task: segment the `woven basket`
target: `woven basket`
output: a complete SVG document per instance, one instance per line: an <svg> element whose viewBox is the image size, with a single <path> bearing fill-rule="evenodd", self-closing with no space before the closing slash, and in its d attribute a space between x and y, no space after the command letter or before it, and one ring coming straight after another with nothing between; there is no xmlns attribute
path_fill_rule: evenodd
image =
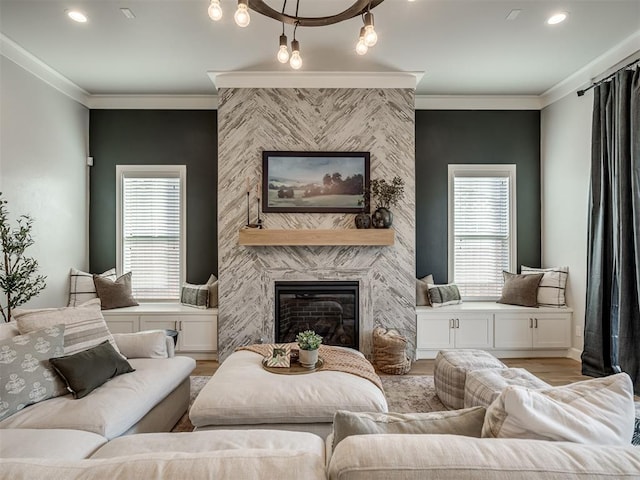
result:
<svg viewBox="0 0 640 480"><path fill-rule="evenodd" d="M374 362L376 367L381 371L388 374L401 375L405 374L411 369L411 362L406 353L406 349L407 339L395 330L391 329L388 330L382 327L376 326L373 331Z"/></svg>

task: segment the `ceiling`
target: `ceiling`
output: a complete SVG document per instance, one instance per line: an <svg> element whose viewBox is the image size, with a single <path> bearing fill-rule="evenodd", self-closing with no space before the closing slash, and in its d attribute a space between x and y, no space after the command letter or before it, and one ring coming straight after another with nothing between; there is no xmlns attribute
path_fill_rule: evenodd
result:
<svg viewBox="0 0 640 480"><path fill-rule="evenodd" d="M415 93L426 95L540 95L640 30L640 0L530 0L526 1L508 0L386 0L373 10L379 43L361 58L354 51L361 20L356 18L332 26L299 28L297 34L304 63L301 71L362 72L408 71L424 73ZM207 15L208 0L0 0L0 32L5 36L91 94L148 94L189 95L216 94L215 87L207 75L207 71L267 71L297 73L275 60L282 24L252 11L250 26L241 30L233 21L236 0L221 0L224 16L220 22L212 22ZM354 0L300 0L300 14L305 16L324 15L346 8ZM86 24L73 23L65 14L66 9L80 9L90 18ZM557 11L569 11L568 20L555 26L546 25L545 18ZM137 16L129 21L120 10L127 7ZM266 0L274 9L282 9L282 0ZM512 9L522 10L515 20L505 19ZM289 41L293 35L287 25Z"/></svg>

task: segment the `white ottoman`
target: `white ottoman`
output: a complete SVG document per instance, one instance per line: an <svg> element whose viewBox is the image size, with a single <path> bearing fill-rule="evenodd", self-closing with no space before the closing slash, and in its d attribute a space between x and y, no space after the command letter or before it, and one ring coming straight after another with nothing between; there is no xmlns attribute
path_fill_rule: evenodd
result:
<svg viewBox="0 0 640 480"><path fill-rule="evenodd" d="M229 356L219 368L197 397L189 413L190 420L197 430L210 429L240 429L261 428L310 432L325 437L331 432L333 417L337 410L346 410L356 412L388 412L388 406L383 392L369 380L347 373L335 371L321 371L300 375L284 375L271 373L261 368L262 355L248 351L238 351Z"/></svg>
<svg viewBox="0 0 640 480"><path fill-rule="evenodd" d="M502 362L490 354L482 350L462 349L444 350L439 351L436 357L434 367L434 383L437 395L443 404L450 409L460 409L464 408L465 385L467 373L472 370L492 368L495 369L503 369L507 368Z"/></svg>
<svg viewBox="0 0 640 480"><path fill-rule="evenodd" d="M479 406L488 407L507 386L515 385L527 387L533 389L541 389L548 388L551 386L523 368L507 368L505 369L484 369L467 372L465 385L464 404L464 408Z"/></svg>

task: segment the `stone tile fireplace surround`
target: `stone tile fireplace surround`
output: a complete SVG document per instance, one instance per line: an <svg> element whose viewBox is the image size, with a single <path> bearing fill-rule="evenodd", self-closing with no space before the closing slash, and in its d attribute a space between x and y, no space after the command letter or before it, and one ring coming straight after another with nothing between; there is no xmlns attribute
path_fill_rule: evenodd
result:
<svg viewBox="0 0 640 480"><path fill-rule="evenodd" d="M376 323L396 328L409 338L411 356L415 350L415 158L414 90L405 88L380 88L362 89L340 88L220 88L218 114L218 237L219 267L218 352L221 362L239 346L261 340L274 341L275 281L357 281L359 285L359 350L371 356L371 332ZM261 154L263 150L354 151L371 151L371 178L392 178L395 174L405 179L405 198L393 210L396 241L391 247L352 246L278 247L248 247L238 245L238 231L246 222L246 179L253 187L251 194L252 220L255 216L256 187L261 177ZM294 229L334 229L354 228L354 215L261 213L265 228Z"/></svg>

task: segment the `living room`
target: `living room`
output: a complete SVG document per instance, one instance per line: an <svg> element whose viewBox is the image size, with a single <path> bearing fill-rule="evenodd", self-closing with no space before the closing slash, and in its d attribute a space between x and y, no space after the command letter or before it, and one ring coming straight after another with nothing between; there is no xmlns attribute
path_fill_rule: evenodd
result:
<svg viewBox="0 0 640 480"><path fill-rule="evenodd" d="M360 350L370 358L373 352L372 331L376 324L398 329L407 339L410 358L434 358L437 348L420 347L415 298L415 280L431 274L437 285L451 283L448 175L450 165L515 165L515 219L509 271L518 273L521 267L569 267L565 301L571 311L566 346L537 352L550 358L562 357L580 368L587 317L590 195L594 88L579 96L575 94L637 59L640 53L640 1L549 2L419 1L387 0L372 8L380 40L365 56L357 56L351 45L356 19L318 28L285 28L290 41L297 34L304 63L299 72L277 62L275 53L282 24L251 10L251 25L241 30L232 23L233 2L222 1L223 19L214 23L207 14L208 1L172 2L46 2L1 0L0 190L12 214L33 216L34 244L28 251L46 277L47 288L21 308L61 307L68 305L70 268L99 274L123 263L118 231L116 166L185 166L186 202L179 281L204 286L213 273L218 279L218 301L211 349L194 349L197 361L226 360L239 345L274 340L274 283L286 280L359 281ZM370 179L404 179L404 197L393 209L394 244L388 247L353 246L255 247L239 245L239 231L260 216L265 231L287 229L355 229L354 213L296 213L264 211L262 151L370 152ZM71 21L64 12L75 7L89 18L84 24ZM557 11L569 12L566 21L550 26L544 20ZM511 349L511 357L532 352ZM316 5L309 13L328 14Z"/></svg>

